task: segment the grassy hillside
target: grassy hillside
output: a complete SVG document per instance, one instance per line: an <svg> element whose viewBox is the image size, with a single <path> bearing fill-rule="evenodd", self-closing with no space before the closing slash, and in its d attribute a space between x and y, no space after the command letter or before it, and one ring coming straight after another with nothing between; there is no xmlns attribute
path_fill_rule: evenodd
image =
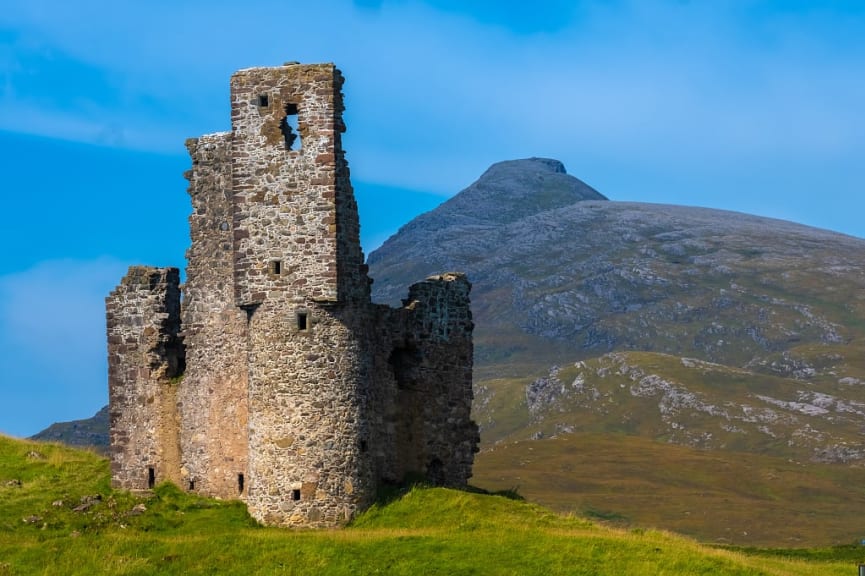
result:
<svg viewBox="0 0 865 576"><path fill-rule="evenodd" d="M486 445L491 446L502 440L518 440L578 432L626 434L698 448L748 452L805 461L861 464L865 451L861 425L865 412L865 388L858 354L865 355L865 348L859 342L845 346L803 346L742 368L653 352L620 352L552 367L540 378L506 378L486 380L477 385L475 412ZM794 370L808 375L797 377L787 373Z"/></svg>
<svg viewBox="0 0 865 576"><path fill-rule="evenodd" d="M865 550L850 548L791 552L775 551L740 552L706 547L684 538L652 530L634 529L627 531L602 526L585 519L557 515L537 506L499 496L438 489L415 488L371 509L343 531L289 531L255 526L241 505L189 496L169 485L160 486L147 498L109 490L107 461L97 455L57 446L0 438L0 575L49 574L398 574L567 574L618 575L627 573L656 574L781 575L850 574Z"/></svg>
<svg viewBox="0 0 865 576"><path fill-rule="evenodd" d="M31 437L30 439L45 442L61 442L70 446L93 448L106 454L109 443L109 412L107 404L90 418L65 422L55 423Z"/></svg>
<svg viewBox="0 0 865 576"><path fill-rule="evenodd" d="M865 538L862 516L865 511L865 469L840 465L808 463L762 455L715 450L702 450L620 434L565 434L556 438L503 443L477 455L474 482L493 490L516 487L528 499L564 513L575 513L623 527L657 526L709 542L729 545L794 547L844 544Z"/></svg>

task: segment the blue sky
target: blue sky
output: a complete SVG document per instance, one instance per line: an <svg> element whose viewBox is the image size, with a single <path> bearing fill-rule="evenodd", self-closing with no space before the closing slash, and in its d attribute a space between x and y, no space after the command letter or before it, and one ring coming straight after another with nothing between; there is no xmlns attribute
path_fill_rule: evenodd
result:
<svg viewBox="0 0 865 576"><path fill-rule="evenodd" d="M360 205L367 253L403 223L471 183L494 161L542 155L563 160L569 171L614 200L698 205L768 215L865 237L865 6L864 2L641 0L516 2L439 0L246 0L242 3L219 0L5 0L0 15L0 155L3 171L3 253L0 268L0 432L28 436L54 421L88 417L107 401L103 299L131 263L183 266L189 207L182 173L188 166L183 143L187 137L228 129L228 78L235 69L291 61L336 63L346 75L346 148Z"/></svg>

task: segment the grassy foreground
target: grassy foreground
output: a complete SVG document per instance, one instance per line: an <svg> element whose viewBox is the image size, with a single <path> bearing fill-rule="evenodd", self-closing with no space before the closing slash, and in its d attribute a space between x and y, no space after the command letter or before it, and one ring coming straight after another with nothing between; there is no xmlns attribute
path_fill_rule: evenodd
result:
<svg viewBox="0 0 865 576"><path fill-rule="evenodd" d="M329 531L290 531L256 526L240 503L215 501L186 495L170 485L159 486L152 497L140 498L110 489L107 460L87 452L0 437L0 576L32 574L406 574L511 574L516 575L547 574L601 575L642 574L665 575L854 575L862 548L787 551L769 550L736 551L707 547L685 538L650 530L620 530L597 525L588 520L558 515L532 504L497 496L440 489L414 488L393 501L373 507L345 529Z"/></svg>

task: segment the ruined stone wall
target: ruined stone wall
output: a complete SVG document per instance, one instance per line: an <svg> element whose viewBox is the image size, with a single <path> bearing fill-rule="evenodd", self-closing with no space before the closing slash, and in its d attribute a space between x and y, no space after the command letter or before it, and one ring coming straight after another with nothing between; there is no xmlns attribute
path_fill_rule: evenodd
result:
<svg viewBox="0 0 865 576"><path fill-rule="evenodd" d="M419 363L416 368L420 376L423 443L420 447L426 476L437 485L464 486L472 474L472 465L480 438L477 426L471 419L473 350L472 334L474 326L471 313L469 296L471 285L463 273L448 273L429 278L410 287L408 305L413 311L412 325L413 340L417 341L420 354Z"/></svg>
<svg viewBox="0 0 865 576"><path fill-rule="evenodd" d="M235 209L235 267L237 304L245 306L260 303L275 291L293 293L298 302L307 298L322 302L339 301L336 190L338 129L336 119L340 112L338 75L332 65L296 66L274 68L253 68L236 72L231 78L232 142L232 166ZM288 146L286 121L296 117L299 137Z"/></svg>
<svg viewBox="0 0 865 576"><path fill-rule="evenodd" d="M335 205L336 209L336 228L338 244L337 264L339 301L344 302L355 302L359 305L369 306L371 301L371 281L367 275L368 270L360 242L360 224L356 200L350 178L350 172L341 143L341 135L346 129L341 115L344 109L342 90L344 79L339 70L334 70L334 157L336 165L335 181L336 189Z"/></svg>
<svg viewBox="0 0 865 576"><path fill-rule="evenodd" d="M176 377L182 372L184 364L184 349L179 335L180 319L179 271L175 268L158 268L133 266L106 300L108 354L112 485L116 487L130 489L147 489L160 482L167 480L179 483L180 456Z"/></svg>
<svg viewBox="0 0 865 576"><path fill-rule="evenodd" d="M374 384L372 388L372 429L376 472L381 481L395 482L414 477L423 477L439 485L463 486L471 476L471 468L479 440L478 428L470 417L472 397L473 329L469 297L470 285L463 274L450 273L429 278L412 286L402 309L376 306L377 341L374 356Z"/></svg>
<svg viewBox="0 0 865 576"><path fill-rule="evenodd" d="M370 354L371 372L371 379L367 394L368 411L367 416L368 456L376 481L393 484L401 482L405 478L406 471L398 462L396 455L397 428L401 417L395 400L398 390L398 385L403 386L404 382L398 384L392 363L399 354L394 354L395 349L403 349L406 344L405 340L407 333L406 311L392 308L387 305L374 305L370 306L372 330L369 339L371 346Z"/></svg>
<svg viewBox="0 0 865 576"><path fill-rule="evenodd" d="M182 318L188 368L180 385L182 468L182 487L207 495L225 498L244 498L247 489L248 413L246 315L234 302L233 214L230 152L231 134L220 133L186 141L193 167L187 174L192 210L189 220L191 244L187 252L187 269Z"/></svg>

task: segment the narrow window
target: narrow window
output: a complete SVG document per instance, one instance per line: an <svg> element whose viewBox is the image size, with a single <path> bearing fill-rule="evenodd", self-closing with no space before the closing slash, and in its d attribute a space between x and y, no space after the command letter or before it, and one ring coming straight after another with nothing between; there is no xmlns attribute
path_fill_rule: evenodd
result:
<svg viewBox="0 0 865 576"><path fill-rule="evenodd" d="M299 501L301 497L301 493L300 489L296 489L292 490L292 500L295 501Z"/></svg>
<svg viewBox="0 0 865 576"><path fill-rule="evenodd" d="M152 467L148 467L148 488L150 489L154 488L155 484L155 469Z"/></svg>
<svg viewBox="0 0 865 576"><path fill-rule="evenodd" d="M297 329L300 331L308 331L308 312L304 311L298 311L296 316L297 320Z"/></svg>
<svg viewBox="0 0 865 576"><path fill-rule="evenodd" d="M247 323L250 323L253 317L255 312L259 308L260 303L255 303L253 304L249 304L240 306L240 308L246 312Z"/></svg>
<svg viewBox="0 0 865 576"><path fill-rule="evenodd" d="M195 482L194 480L190 480L189 483L189 491L194 491L195 489Z"/></svg>
<svg viewBox="0 0 865 576"><path fill-rule="evenodd" d="M368 445L366 440L361 440L360 443L360 448L361 452L367 452L368 448Z"/></svg>
<svg viewBox="0 0 865 576"><path fill-rule="evenodd" d="M245 478L243 473L239 473L237 478L238 484L238 489L240 494L243 494L245 486Z"/></svg>
<svg viewBox="0 0 865 576"><path fill-rule="evenodd" d="M275 260L270 262L270 270L271 274L277 275L281 274L282 264L281 266L281 261L277 260Z"/></svg>
<svg viewBox="0 0 865 576"><path fill-rule="evenodd" d="M260 94L258 97L258 105L261 107L268 107L269 105L269 98L267 94Z"/></svg>
<svg viewBox="0 0 865 576"><path fill-rule="evenodd" d="M286 115L280 123L280 130L284 138L285 144L287 150L300 150L302 146L299 129L298 118L298 104L288 103L285 108Z"/></svg>

